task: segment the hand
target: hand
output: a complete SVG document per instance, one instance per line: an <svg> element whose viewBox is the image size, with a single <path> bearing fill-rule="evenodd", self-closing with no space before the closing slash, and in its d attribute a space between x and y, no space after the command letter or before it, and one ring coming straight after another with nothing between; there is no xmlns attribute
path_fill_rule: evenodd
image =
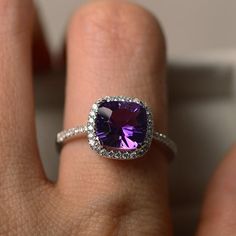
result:
<svg viewBox="0 0 236 236"><path fill-rule="evenodd" d="M31 40L34 12L31 0L0 0L0 9L0 126L0 235L35 235L52 236L79 235L104 236L108 235L135 236L167 236L172 234L168 196L168 161L165 152L154 144L145 158L129 162L115 161L99 158L88 146L86 139L68 142L61 151L59 177L57 184L52 184L46 179L41 165L36 141L31 69ZM68 69L64 129L85 123L91 104L98 98L107 95L118 95L135 96L147 102L153 110L156 128L162 132L167 132L167 107L165 73L165 43L163 34L157 21L151 14L138 6L120 1L102 1L88 4L75 13L70 23L68 33ZM225 236L236 235L235 213L236 195L235 175L236 157L235 150L230 153L217 170L208 190L197 234L199 236Z"/></svg>

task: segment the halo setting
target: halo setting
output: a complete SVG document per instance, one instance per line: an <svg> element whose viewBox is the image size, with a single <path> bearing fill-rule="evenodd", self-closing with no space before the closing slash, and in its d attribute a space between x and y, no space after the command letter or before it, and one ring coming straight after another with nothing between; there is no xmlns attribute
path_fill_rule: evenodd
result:
<svg viewBox="0 0 236 236"><path fill-rule="evenodd" d="M120 96L114 97L107 97L100 99L93 105L89 115L87 127L88 127L88 137L89 143L92 149L102 156L115 159L134 159L144 155L147 151L151 143L153 131L153 124L151 111L143 102L136 98L132 98Z"/></svg>
<svg viewBox="0 0 236 236"><path fill-rule="evenodd" d="M71 139L79 136L87 132L88 141L91 148L101 156L112 159L121 160L130 160L140 158L148 151L153 140L155 140L162 144L167 148L175 155L177 154L177 145L166 135L153 130L153 117L150 108L142 101L136 98L120 96L106 96L106 97L99 99L93 104L89 114L87 124L82 126L79 126L62 131L57 134L57 145L58 143L60 148L62 144Z"/></svg>

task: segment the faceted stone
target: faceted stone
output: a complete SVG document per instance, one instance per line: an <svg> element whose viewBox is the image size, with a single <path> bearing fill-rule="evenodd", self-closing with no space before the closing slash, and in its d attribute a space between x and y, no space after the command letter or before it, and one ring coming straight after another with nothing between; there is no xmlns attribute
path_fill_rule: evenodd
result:
<svg viewBox="0 0 236 236"><path fill-rule="evenodd" d="M147 120L146 109L141 105L134 102L120 101L106 101L102 102L98 108L98 111L96 119L96 133L102 145L108 148L115 149L123 150L124 151L129 150L133 150L139 148L144 142L146 136L147 128Z"/></svg>

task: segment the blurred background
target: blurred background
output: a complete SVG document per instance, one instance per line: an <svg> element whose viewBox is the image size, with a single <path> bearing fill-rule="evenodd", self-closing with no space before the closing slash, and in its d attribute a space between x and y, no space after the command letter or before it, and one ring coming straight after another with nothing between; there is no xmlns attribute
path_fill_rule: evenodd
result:
<svg viewBox="0 0 236 236"><path fill-rule="evenodd" d="M236 37L235 23L236 19L236 1L230 0L226 1L220 0L209 1L201 0L197 1L181 0L176 1L156 0L137 0L136 2L151 10L159 19L162 24L168 44L168 74L170 105L170 135L177 141L179 148L179 156L171 165L171 205L173 209L173 219L175 227L175 235L179 236L192 235L196 227L201 202L207 182L217 164L221 159L226 151L234 142L236 130L235 122L236 118ZM58 154L54 148L56 132L61 129L62 125L64 81L64 72L55 72L55 73L36 76L44 78L36 79L36 96L38 136L41 154L44 166L48 176L52 180L57 180ZM58 53L64 43L66 28L71 15L77 7L86 2L81 0L59 0L55 1L41 0L36 0L39 9L47 40L53 53Z"/></svg>
<svg viewBox="0 0 236 236"><path fill-rule="evenodd" d="M236 45L236 35L235 24L236 18L235 14L236 4L235 0L227 0L227 2L222 0L207 1L203 0L194 1L182 0L175 1L167 0L136 0L136 2L144 6L153 12L159 19L161 21L167 37L170 55L183 55L193 52L226 48L230 49ZM58 49L61 45L65 30L70 16L78 6L86 2L82 0L59 0L55 1L41 0L35 0L41 10L42 21L45 22L48 39L53 50Z"/></svg>

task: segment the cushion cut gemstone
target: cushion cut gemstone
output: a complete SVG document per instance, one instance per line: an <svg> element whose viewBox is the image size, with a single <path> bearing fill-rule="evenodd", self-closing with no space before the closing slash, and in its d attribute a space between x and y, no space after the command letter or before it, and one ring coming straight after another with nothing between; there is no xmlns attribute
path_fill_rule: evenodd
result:
<svg viewBox="0 0 236 236"><path fill-rule="evenodd" d="M103 101L99 106L97 115L96 120L96 134L100 141L102 145L108 148L117 149L126 151L129 150L133 150L140 147L144 142L146 136L147 128L147 118L146 109L141 105L134 102L120 101Z"/></svg>

